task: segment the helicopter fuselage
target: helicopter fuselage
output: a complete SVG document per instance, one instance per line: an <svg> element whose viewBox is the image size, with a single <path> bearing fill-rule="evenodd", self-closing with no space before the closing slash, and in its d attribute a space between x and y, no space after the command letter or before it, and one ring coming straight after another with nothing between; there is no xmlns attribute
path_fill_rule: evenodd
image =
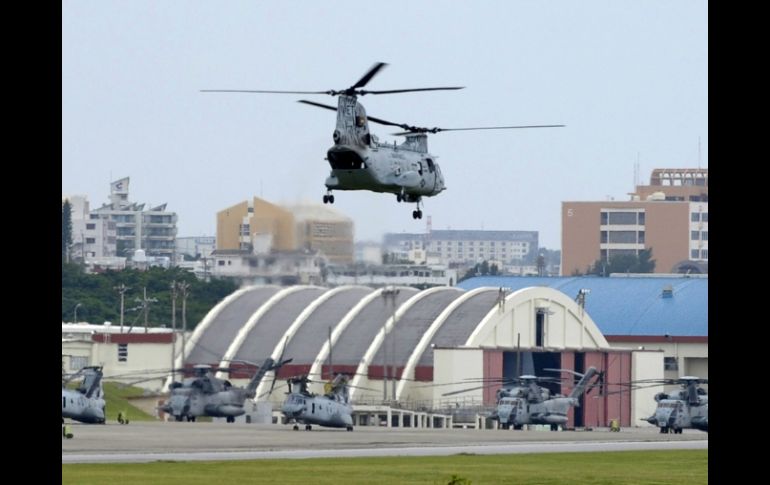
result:
<svg viewBox="0 0 770 485"><path fill-rule="evenodd" d="M62 389L62 418L68 418L85 423L105 423L105 400L101 397L87 397L79 391Z"/></svg>
<svg viewBox="0 0 770 485"><path fill-rule="evenodd" d="M660 428L662 432L672 431L680 434L682 429L693 428L708 432L708 396L698 396L697 403L689 404L686 398L677 399L678 396L672 396L674 399L660 399L653 415L645 420L649 423Z"/></svg>
<svg viewBox="0 0 770 485"><path fill-rule="evenodd" d="M294 422L309 425L315 424L326 427L351 429L353 424L352 417L352 406L345 399L338 395L334 396L322 396L306 395L299 393L293 393L288 395L282 406L282 412L289 422Z"/></svg>
<svg viewBox="0 0 770 485"><path fill-rule="evenodd" d="M418 202L420 197L437 195L446 188L440 169L433 156L427 152L427 135L423 133L414 133L406 134L406 140L400 144L380 143L375 135L370 134L365 109L353 96L339 95L337 123L333 138L335 143L327 152L327 160L331 168L331 172L325 183L328 190L365 190L383 193L393 193L401 196L400 200L408 202Z"/></svg>

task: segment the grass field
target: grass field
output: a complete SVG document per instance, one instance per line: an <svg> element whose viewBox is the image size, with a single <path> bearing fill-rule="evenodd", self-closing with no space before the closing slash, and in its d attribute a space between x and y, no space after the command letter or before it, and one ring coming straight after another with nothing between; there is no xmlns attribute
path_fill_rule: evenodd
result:
<svg viewBox="0 0 770 485"><path fill-rule="evenodd" d="M404 457L231 461L213 462L158 462L147 464L98 464L62 465L62 484L177 484L181 485L251 483L318 485L331 484L434 484L473 485L490 484L545 485L635 485L644 484L667 485L696 485L708 483L707 468L708 450L677 450L673 451L642 451L587 453L558 453L503 455L459 455L440 457Z"/></svg>
<svg viewBox="0 0 770 485"><path fill-rule="evenodd" d="M117 421L118 413L122 411L128 417L129 421L155 421L156 418L133 406L127 398L142 396L144 391L140 388L131 386L122 386L112 382L103 382L106 405L106 418L108 422L113 422Z"/></svg>

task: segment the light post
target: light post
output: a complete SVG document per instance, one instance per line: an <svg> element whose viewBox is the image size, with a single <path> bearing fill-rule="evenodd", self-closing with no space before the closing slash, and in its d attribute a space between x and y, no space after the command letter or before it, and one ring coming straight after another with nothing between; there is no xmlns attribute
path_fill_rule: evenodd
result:
<svg viewBox="0 0 770 485"><path fill-rule="evenodd" d="M73 323L77 323L77 309L83 305L81 303L77 303L73 311Z"/></svg>
<svg viewBox="0 0 770 485"><path fill-rule="evenodd" d="M386 301L390 300L391 306L391 319L392 323L391 332L386 332L383 347L383 354L387 353L387 336L391 333L395 332L396 318L396 298L400 290L392 286L382 290L382 295L385 300ZM392 378L392 399L395 400L396 396L396 374L397 370L395 340L395 333L389 338L391 339L392 353L392 370L391 374ZM384 382L384 398L387 399L387 382ZM385 379L387 380L387 363L384 364Z"/></svg>

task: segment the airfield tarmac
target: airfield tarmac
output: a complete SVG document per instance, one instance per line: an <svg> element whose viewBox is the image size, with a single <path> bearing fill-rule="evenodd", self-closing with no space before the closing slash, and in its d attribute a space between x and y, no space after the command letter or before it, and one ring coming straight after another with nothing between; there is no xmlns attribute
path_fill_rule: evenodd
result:
<svg viewBox="0 0 770 485"><path fill-rule="evenodd" d="M603 451L637 449L708 448L708 434L697 430L684 430L683 434L660 434L656 428L630 428L611 433L607 428L596 428L592 431L532 431L453 429L424 429L369 427L357 427L353 432L314 426L312 431L293 431L291 426L267 424L160 422L138 422L127 425L111 424L101 425L71 424L73 439L62 439L62 463L115 462L144 462L160 460L211 460L277 458L302 458L340 456L442 455L461 453L523 453L565 451Z"/></svg>

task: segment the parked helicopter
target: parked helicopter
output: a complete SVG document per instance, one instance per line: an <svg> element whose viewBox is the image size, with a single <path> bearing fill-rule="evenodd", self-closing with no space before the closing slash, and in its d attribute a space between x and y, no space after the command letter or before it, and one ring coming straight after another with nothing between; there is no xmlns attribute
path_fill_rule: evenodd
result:
<svg viewBox="0 0 770 485"><path fill-rule="evenodd" d="M65 417L84 423L105 423L105 403L102 385L103 370L101 366L88 366L81 369L63 382L62 393L62 423ZM84 378L75 390L64 388L65 383L81 376Z"/></svg>
<svg viewBox="0 0 770 485"><path fill-rule="evenodd" d="M664 379L658 383L663 384L681 384L681 389L668 393L659 393L654 396L657 406L653 415L647 418L640 418L660 428L660 433L670 433L681 434L683 429L692 428L708 432L708 399L707 392L697 384L707 384L709 379L703 379L693 376L685 376L677 379Z"/></svg>
<svg viewBox="0 0 770 485"><path fill-rule="evenodd" d="M201 90L207 92L304 94L325 94L339 97L337 107L306 100L298 102L338 112L336 128L333 134L334 145L328 149L326 159L331 167L331 172L325 183L327 191L323 198L324 203L334 203L333 190L365 190L374 192L395 194L398 202L417 203L412 215L414 219L422 219L421 201L423 197L435 196L447 188L435 156L428 153L427 134L452 131L561 127L566 125L541 125L456 128L420 127L387 121L367 115L365 109L357 100L357 96L440 90L458 90L464 87L438 87L372 91L361 89L388 64L378 61L351 87L341 90L309 91L225 90ZM368 122L401 128L403 132L395 133L396 136L405 136L405 141L399 145L379 142L378 137L370 133Z"/></svg>
<svg viewBox="0 0 770 485"><path fill-rule="evenodd" d="M585 390L590 380L597 375L602 375L593 367L589 367L585 374L563 369L544 369L571 373L581 377L579 382L575 386L569 396L552 395L547 388L538 385L538 382L555 382L554 378L546 377L537 377L533 375L522 375L516 378L495 379L496 382L479 387L446 393L442 396L448 396L495 385L499 385L501 381L505 384L515 384L511 387L506 386L496 391L496 409L489 417L499 421L501 428L520 430L526 424L533 424L550 425L551 431L558 431L559 425L563 426L567 423L569 407L579 406L579 398Z"/></svg>
<svg viewBox="0 0 770 485"><path fill-rule="evenodd" d="M349 401L348 376L339 373L333 379L324 385L325 394L317 395L308 391L307 384L312 381L306 376L294 377L287 380L289 390L282 406L281 410L289 423L294 422L293 430L299 430L298 423L305 424L305 430L310 431L313 424L327 427L344 428L348 431L353 431L352 406Z"/></svg>
<svg viewBox="0 0 770 485"><path fill-rule="evenodd" d="M209 365L195 365L194 370L194 377L187 378L180 382L174 382L170 385L171 393L168 403L161 407L163 411L172 415L176 421L181 421L186 418L188 422L194 422L198 416L225 417L228 423L234 422L236 417L245 414L244 403L247 398L254 398L257 386L268 371L275 370L292 361L292 359L280 360L276 363L272 358L267 358L259 368L245 388L235 387L227 380L220 379L214 376L214 372L221 371L229 371L229 369L215 368Z"/></svg>

